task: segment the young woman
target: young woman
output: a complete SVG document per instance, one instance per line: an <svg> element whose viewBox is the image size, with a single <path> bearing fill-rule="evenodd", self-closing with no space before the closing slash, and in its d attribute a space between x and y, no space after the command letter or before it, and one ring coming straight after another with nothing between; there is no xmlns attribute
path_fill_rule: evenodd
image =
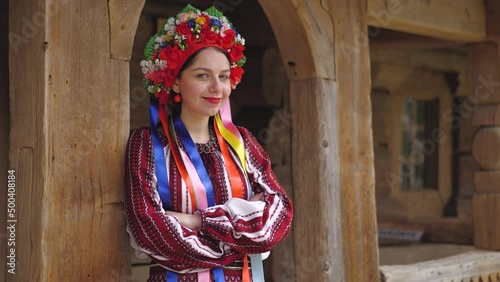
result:
<svg viewBox="0 0 500 282"><path fill-rule="evenodd" d="M257 141L245 128L233 126L228 102L231 91L242 78L244 40L221 13L212 7L202 12L189 5L176 16L169 18L161 31L150 40L145 50L146 60L141 63L147 89L152 95L150 110L151 127L133 131L129 140L126 163L126 195L127 229L131 237L131 242L137 253L149 256L153 262L150 271L150 281L263 281L262 257L290 233L293 210L292 204L272 172L269 158Z"/></svg>

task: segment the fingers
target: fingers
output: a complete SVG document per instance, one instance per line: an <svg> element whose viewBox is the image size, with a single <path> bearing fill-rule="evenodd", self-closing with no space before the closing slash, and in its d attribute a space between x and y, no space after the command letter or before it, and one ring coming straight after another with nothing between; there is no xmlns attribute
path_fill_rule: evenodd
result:
<svg viewBox="0 0 500 282"><path fill-rule="evenodd" d="M249 201L263 201L264 199L264 193L262 192L260 193L258 193L251 197Z"/></svg>

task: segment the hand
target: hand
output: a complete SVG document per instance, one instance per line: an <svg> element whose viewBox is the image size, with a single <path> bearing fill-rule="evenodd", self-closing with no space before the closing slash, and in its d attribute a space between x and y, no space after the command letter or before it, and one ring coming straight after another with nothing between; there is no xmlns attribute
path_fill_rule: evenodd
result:
<svg viewBox="0 0 500 282"><path fill-rule="evenodd" d="M181 225L185 227L193 230L200 229L202 224L201 214L186 214L177 212L167 211L166 214L169 215L174 216L180 220Z"/></svg>
<svg viewBox="0 0 500 282"><path fill-rule="evenodd" d="M263 201L264 199L264 193L262 192L260 193L255 194L248 200L251 201Z"/></svg>

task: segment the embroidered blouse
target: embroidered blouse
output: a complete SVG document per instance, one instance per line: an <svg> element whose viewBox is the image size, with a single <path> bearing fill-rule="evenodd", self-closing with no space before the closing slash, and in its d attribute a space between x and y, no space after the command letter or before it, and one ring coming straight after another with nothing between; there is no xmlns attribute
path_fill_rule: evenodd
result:
<svg viewBox="0 0 500 282"><path fill-rule="evenodd" d="M285 238L290 233L293 210L292 204L274 175L268 156L252 134L246 128L238 127L245 145L246 161L249 182L240 174L241 180L244 185L243 194L244 199L250 198L246 189L252 189L254 194L264 192L264 201L249 201L238 198L232 198L229 179L217 141L214 137L206 144L196 144L213 186L216 205L205 209L196 211L191 208L192 204L186 185L178 171L165 135L160 136L163 144L167 165L172 207L174 211L191 214L196 212L202 215L202 227L198 230L192 230L181 225L177 217L165 214L157 189L153 149L149 128L137 129L131 133L127 150L126 163L126 180L125 203L127 219L127 230L131 236L131 244L138 252L146 254L157 264L166 269L187 275L209 268L225 267L242 258L242 254L264 253L270 250Z"/></svg>

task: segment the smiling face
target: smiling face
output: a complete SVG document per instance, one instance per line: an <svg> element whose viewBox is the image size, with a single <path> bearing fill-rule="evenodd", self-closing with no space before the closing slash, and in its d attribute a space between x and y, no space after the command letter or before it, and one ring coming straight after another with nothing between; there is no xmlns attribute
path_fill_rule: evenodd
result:
<svg viewBox="0 0 500 282"><path fill-rule="evenodd" d="M231 92L230 79L230 64L226 56L218 50L213 48L201 49L192 62L181 74L176 80L172 88L176 93L181 93L182 99L182 105L181 118L188 115L190 119L197 118L205 118L215 115L227 100Z"/></svg>

